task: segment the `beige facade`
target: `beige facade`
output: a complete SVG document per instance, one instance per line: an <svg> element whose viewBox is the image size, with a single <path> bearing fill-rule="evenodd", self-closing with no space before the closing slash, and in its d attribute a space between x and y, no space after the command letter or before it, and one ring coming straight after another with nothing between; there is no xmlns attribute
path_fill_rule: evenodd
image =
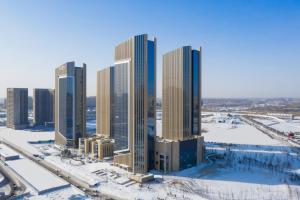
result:
<svg viewBox="0 0 300 200"><path fill-rule="evenodd" d="M111 95L111 83L110 85L111 80L110 79L112 67L109 67L97 72L97 84L96 105L96 131L97 135L103 135L108 138L112 137L111 136L111 100L112 102Z"/></svg>
<svg viewBox="0 0 300 200"><path fill-rule="evenodd" d="M123 151L125 152L121 152L114 155L114 165L118 166L127 170L128 171L132 171L132 154L128 151Z"/></svg>
<svg viewBox="0 0 300 200"><path fill-rule="evenodd" d="M163 113L162 122L162 137L166 139L177 140L182 140L191 136L192 135L201 135L201 50L194 50L189 46L179 48L163 55L163 90L162 109ZM199 58L197 59L194 58L194 53ZM197 109L197 113L193 112ZM197 120L196 123L193 121ZM195 71L195 66L197 67Z"/></svg>
<svg viewBox="0 0 300 200"><path fill-rule="evenodd" d="M62 65L55 70L55 133L55 143L61 145L65 145L75 147L77 147L78 143L78 138L85 137L86 129L86 64L83 64L83 67L76 67L74 62L69 62Z"/></svg>
<svg viewBox="0 0 300 200"><path fill-rule="evenodd" d="M196 150L193 161L194 165L196 165L202 162L204 158L204 137L202 136L194 136L194 137L180 141L178 140L168 140L160 138L157 138L155 145L155 168L165 173L176 171L178 171L186 168L183 164L181 158L185 156L182 154L187 154L190 152L184 152L185 150L185 146L181 143L185 143L190 146L194 144L195 149L191 149L192 151Z"/></svg>
<svg viewBox="0 0 300 200"><path fill-rule="evenodd" d="M155 168L164 172L178 171L198 164L203 160L204 146L203 137L201 136L201 50L194 50L189 46L184 46L186 47L179 48L163 55L163 73L162 126L162 138L156 138L155 147Z"/></svg>
<svg viewBox="0 0 300 200"><path fill-rule="evenodd" d="M8 88L7 91L6 107L7 109L7 121L6 125L8 128L17 129L22 129L27 127L28 125L28 89L26 88Z"/></svg>
<svg viewBox="0 0 300 200"><path fill-rule="evenodd" d="M93 159L102 160L107 157L112 157L113 155L113 145L114 143L112 139L108 139L104 137L100 137L96 136L94 137L86 138L82 139L84 140L84 147L83 145L84 150L85 151L83 151L85 155L90 157Z"/></svg>
<svg viewBox="0 0 300 200"><path fill-rule="evenodd" d="M155 92L156 84L156 39L152 40L148 40L148 35L139 35L131 38L116 46L115 51L115 63L127 63L129 70L128 74L129 84L128 112L129 148L123 155L119 154L115 156L114 163L122 166L126 165L128 169L135 173L145 173L152 167L148 164L154 162L154 146L155 124L155 113L156 91ZM153 129L153 133L149 131ZM152 69L151 73L148 72ZM150 92L150 86L152 90Z"/></svg>
<svg viewBox="0 0 300 200"><path fill-rule="evenodd" d="M33 123L36 125L45 125L45 123L50 122L54 123L54 98L55 94L54 89L33 89Z"/></svg>

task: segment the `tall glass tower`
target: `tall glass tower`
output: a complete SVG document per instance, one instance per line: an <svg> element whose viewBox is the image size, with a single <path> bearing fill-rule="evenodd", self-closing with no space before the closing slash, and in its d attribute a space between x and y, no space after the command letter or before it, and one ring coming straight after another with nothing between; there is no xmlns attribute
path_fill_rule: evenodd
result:
<svg viewBox="0 0 300 200"><path fill-rule="evenodd" d="M183 46L185 47L178 48L163 55L163 80L162 119L162 138L157 138L155 145L155 168L164 172L177 171L193 166L199 163L203 160L203 155L204 141L201 135L201 49L197 50L193 50L190 46Z"/></svg>
<svg viewBox="0 0 300 200"><path fill-rule="evenodd" d="M114 101L114 112L119 117L114 119L114 136L116 144L121 146L122 145L125 150L128 145L128 150L115 156L115 162L122 164L126 164L134 173L145 173L150 169L154 168L154 142L156 131L155 119L156 115L156 43L156 39L150 40L148 39L148 35L144 34L135 36L118 45L115 49L115 56ZM116 131L117 128L127 131L128 134L121 135L124 131ZM128 121L126 125L120 124L124 121ZM126 138L129 142L125 142Z"/></svg>
<svg viewBox="0 0 300 200"><path fill-rule="evenodd" d="M86 66L84 63L82 67L76 67L74 62L69 62L62 65L56 69L55 74L55 137L55 143L60 145L64 145L74 147L78 146L78 139L85 136L86 128Z"/></svg>

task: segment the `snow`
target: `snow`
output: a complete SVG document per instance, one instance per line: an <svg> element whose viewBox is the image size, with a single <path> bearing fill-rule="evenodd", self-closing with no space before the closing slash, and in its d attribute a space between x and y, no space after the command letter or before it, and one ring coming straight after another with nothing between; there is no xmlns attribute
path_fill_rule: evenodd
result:
<svg viewBox="0 0 300 200"><path fill-rule="evenodd" d="M60 190L53 192L49 192L41 195L29 197L28 200L83 200L88 199L83 192L76 188L72 186L70 187L64 188Z"/></svg>
<svg viewBox="0 0 300 200"><path fill-rule="evenodd" d="M58 177L47 170L43 168L31 161L25 158L21 159L11 161L7 161L6 164L18 174L23 179L39 194L52 190L58 189L69 186L69 183Z"/></svg>
<svg viewBox="0 0 300 200"><path fill-rule="evenodd" d="M19 155L13 150L7 147L6 145L0 144L0 155L4 160L13 159L18 159L19 157Z"/></svg>
<svg viewBox="0 0 300 200"><path fill-rule="evenodd" d="M32 154L41 155L42 155L34 146L30 144L30 142L34 142L36 143L40 142L53 141L55 136L53 131L40 131L40 132L28 130L17 130L11 129L4 127L0 127L0 138L10 142L16 145L21 147L28 152Z"/></svg>
<svg viewBox="0 0 300 200"><path fill-rule="evenodd" d="M254 120L272 128L281 132L287 133L288 132L300 132L300 125L298 120L289 120L285 121L281 119L280 120L265 118L254 118Z"/></svg>
<svg viewBox="0 0 300 200"><path fill-rule="evenodd" d="M268 119L254 118L254 120L263 124L267 126L271 126L272 125L280 123L279 122L272 119Z"/></svg>
<svg viewBox="0 0 300 200"><path fill-rule="evenodd" d="M243 124L235 125L224 123L202 123L202 128L208 131L204 133L201 134L204 136L204 140L210 142L220 142L225 143L242 144L265 145L281 145L282 143L269 137L258 130L254 127L251 126L247 124Z"/></svg>
<svg viewBox="0 0 300 200"><path fill-rule="evenodd" d="M279 131L284 132L300 132L300 128L297 126L293 125L289 123L281 123L273 125L271 127Z"/></svg>
<svg viewBox="0 0 300 200"><path fill-rule="evenodd" d="M44 160L56 166L62 170L66 171L74 176L87 183L90 185L94 185L98 184L97 180L94 178L93 177L89 171L82 169L81 168L81 167L77 165L73 165L70 159L62 159L58 156L48 156L44 158Z"/></svg>
<svg viewBox="0 0 300 200"><path fill-rule="evenodd" d="M46 162L50 162L59 168L68 171L78 178L91 184L98 183L94 188L104 194L117 199L143 199L147 200L158 199L184 199L191 200L214 199L272 199L276 200L291 199L299 199L300 195L300 189L299 182L290 180L290 175L300 173L299 148L295 148L288 146L280 141L271 138L255 128L249 125L239 121L237 117L229 117L226 115L211 113L213 116L204 117L202 127L208 131L203 133L206 143L206 155L210 155L219 156L220 158L209 157L208 161L195 167L178 172L167 174L162 174L156 171L151 171L155 176L155 180L144 184L140 184L130 179L130 173L120 168L113 166L111 161L99 162L89 162L81 163L71 159L61 159L58 151L53 144L33 144L28 142L35 139L42 132L35 132L31 135L31 131L11 132L13 136L7 136L9 131L0 129L0 136L8 139L12 141L16 139L18 145L23 145L28 144L25 148L31 152L38 152L44 156ZM33 197L31 199L67 199L73 194L79 196L79 199L85 198L82 194L74 192L74 187L68 187L57 191ZM54 138L54 134L50 133L44 140ZM15 138L19 135L27 135L22 139ZM223 119L224 123L218 123L218 118ZM162 121L157 119L157 129L159 130L158 124ZM236 121L238 124L231 124Z"/></svg>

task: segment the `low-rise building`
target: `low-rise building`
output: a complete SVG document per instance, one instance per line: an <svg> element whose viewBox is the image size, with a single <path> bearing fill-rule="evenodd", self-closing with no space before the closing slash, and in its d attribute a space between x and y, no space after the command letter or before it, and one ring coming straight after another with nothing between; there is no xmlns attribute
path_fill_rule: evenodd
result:
<svg viewBox="0 0 300 200"><path fill-rule="evenodd" d="M112 139L108 139L104 137L100 136L92 136L94 137L84 138L80 138L79 143L79 148L84 155L88 156L93 159L102 160L107 157L112 157L113 155L113 148L114 142Z"/></svg>
<svg viewBox="0 0 300 200"><path fill-rule="evenodd" d="M155 168L160 171L165 173L182 170L199 164L203 161L204 155L204 136L194 136L183 140L173 140L165 139L157 137L155 144Z"/></svg>

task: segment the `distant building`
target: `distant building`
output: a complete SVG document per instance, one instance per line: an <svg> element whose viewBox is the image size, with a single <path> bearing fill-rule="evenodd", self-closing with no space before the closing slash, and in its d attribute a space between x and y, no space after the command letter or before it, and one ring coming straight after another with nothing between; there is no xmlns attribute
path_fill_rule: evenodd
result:
<svg viewBox="0 0 300 200"><path fill-rule="evenodd" d="M78 139L85 137L86 129L86 64L83 64L83 67L76 67L74 62L69 62L62 65L56 69L55 74L55 143L60 145L64 145L73 147L77 147L78 143Z"/></svg>
<svg viewBox="0 0 300 200"><path fill-rule="evenodd" d="M202 161L203 157L203 137L201 136L201 50L194 50L189 46L184 46L186 47L179 48L163 55L163 81L162 120L162 138L157 138L155 145L155 159L156 169L166 172L181 170L193 166Z"/></svg>
<svg viewBox="0 0 300 200"><path fill-rule="evenodd" d="M27 127L28 125L28 89L26 88L8 88L7 91L7 98L6 102L7 114L7 122L6 124L8 128L17 129L23 129Z"/></svg>
<svg viewBox="0 0 300 200"><path fill-rule="evenodd" d="M114 148L115 152L114 160L114 164L124 167L130 171L143 174L154 168L154 147L156 127L155 125L156 93L156 39L152 40L148 40L148 36L144 34L133 37L118 45L115 49L115 66L99 71L98 73L97 94L97 134L110 136L115 142Z"/></svg>
<svg viewBox="0 0 300 200"><path fill-rule="evenodd" d="M33 92L33 123L36 125L45 125L45 123L50 122L54 122L54 100L55 94L54 89L34 89Z"/></svg>
<svg viewBox="0 0 300 200"><path fill-rule="evenodd" d="M5 109L6 109L7 101L6 97L4 100L3 107Z"/></svg>

